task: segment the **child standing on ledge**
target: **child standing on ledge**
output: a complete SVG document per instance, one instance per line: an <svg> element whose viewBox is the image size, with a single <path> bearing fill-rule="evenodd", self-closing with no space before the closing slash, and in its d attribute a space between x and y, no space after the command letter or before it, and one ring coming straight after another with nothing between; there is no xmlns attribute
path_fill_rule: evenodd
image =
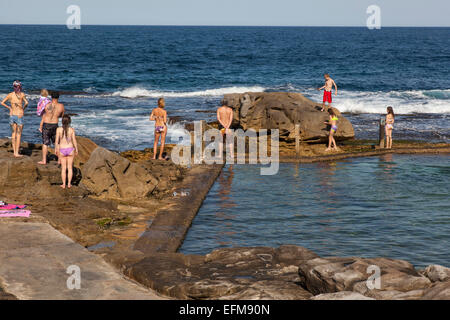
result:
<svg viewBox="0 0 450 320"><path fill-rule="evenodd" d="M333 150L338 151L338 149L334 138L334 134L336 133L338 128L337 125L338 118L332 108L329 108L328 111L330 119L330 120L325 122L325 124L330 125L329 137L329 141L328 148L324 151L329 151L333 149Z"/></svg>
<svg viewBox="0 0 450 320"><path fill-rule="evenodd" d="M71 123L71 119L69 115L64 115L62 119L62 127L57 128L56 132L55 151L59 158L61 162L61 175L63 183L60 188L66 189L66 174L67 176L67 186L70 190L73 173L73 162L75 155L78 155L78 150L76 138L75 131L70 125Z"/></svg>
<svg viewBox="0 0 450 320"><path fill-rule="evenodd" d="M42 134L43 128L43 122L44 124L43 118L42 116L45 111L45 107L52 101L48 98L49 94L48 91L46 89L42 89L40 93L40 97L39 101L37 105L37 115L41 117L41 120L39 130Z"/></svg>
<svg viewBox="0 0 450 320"><path fill-rule="evenodd" d="M324 74L325 82L324 86L321 87L321 88L316 89L320 91L320 90L324 89L323 100L322 107L321 111L323 112L325 109L325 103L328 102L328 108L332 108L332 88L334 84L335 90L335 95L337 95L338 91L337 86L333 79L332 80L329 74Z"/></svg>
<svg viewBox="0 0 450 320"><path fill-rule="evenodd" d="M393 108L390 106L387 107L386 124L385 128L386 140L386 148L391 149L392 147L392 136L393 126L395 119Z"/></svg>
<svg viewBox="0 0 450 320"><path fill-rule="evenodd" d="M150 117L150 121L155 121L155 130L153 159L156 159L158 141L161 137L161 144L160 151L158 159L163 161L163 155L165 144L165 140L167 132L167 113L164 109L165 105L165 102L163 98L159 98L158 101L158 107L152 110Z"/></svg>

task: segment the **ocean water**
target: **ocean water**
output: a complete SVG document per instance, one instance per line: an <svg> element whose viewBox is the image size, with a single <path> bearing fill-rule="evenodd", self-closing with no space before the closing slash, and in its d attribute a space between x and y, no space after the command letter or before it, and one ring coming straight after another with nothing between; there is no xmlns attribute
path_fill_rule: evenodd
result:
<svg viewBox="0 0 450 320"><path fill-rule="evenodd" d="M346 113L353 124L358 138L377 138L379 117L390 104L397 114L394 138L450 142L450 28L383 28L377 31L361 28L255 27L196 27L82 26L82 30L69 30L64 26L34 26L0 25L0 98L10 92L12 81L19 78L32 102L26 114L25 141L41 142L38 130L39 118L34 114L40 88L57 89L66 92L61 98L69 113L74 114L73 125L79 134L89 137L100 144L113 150L142 149L151 145L153 140L153 123L148 121L148 115L159 97L166 97L167 110L174 123L169 126L170 132L180 132L183 121L213 118L215 109L224 94L251 91L299 91L315 101L321 101L321 93L314 89L323 84L323 73L328 72L339 86L339 95L333 98L337 108ZM10 136L7 111L4 107L0 119L0 136Z"/></svg>
<svg viewBox="0 0 450 320"><path fill-rule="evenodd" d="M244 246L269 246L276 247L283 244L292 244L306 247L322 256L343 256L386 257L406 260L418 267L424 267L430 264L439 264L450 267L450 162L437 155L389 155L380 157L360 158L337 162L309 164L281 164L279 174L272 176L259 176L259 165L235 165L226 167L212 188L193 222L180 251L186 254L205 254L217 248Z"/></svg>

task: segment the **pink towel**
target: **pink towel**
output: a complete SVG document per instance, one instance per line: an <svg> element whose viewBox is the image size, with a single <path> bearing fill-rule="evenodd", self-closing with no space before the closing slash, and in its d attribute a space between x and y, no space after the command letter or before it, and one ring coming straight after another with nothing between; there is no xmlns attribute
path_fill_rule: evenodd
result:
<svg viewBox="0 0 450 320"><path fill-rule="evenodd" d="M0 217L29 217L31 213L31 211L27 210L10 210L12 211L4 210L0 210Z"/></svg>
<svg viewBox="0 0 450 320"><path fill-rule="evenodd" d="M26 208L26 205L19 205L11 204L7 204L5 205L0 205L0 210L7 210L22 209Z"/></svg>

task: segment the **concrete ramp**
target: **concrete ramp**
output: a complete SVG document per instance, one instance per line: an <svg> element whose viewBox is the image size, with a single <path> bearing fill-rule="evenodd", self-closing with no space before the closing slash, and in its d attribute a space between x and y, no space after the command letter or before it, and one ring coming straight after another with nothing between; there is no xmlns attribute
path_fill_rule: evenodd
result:
<svg viewBox="0 0 450 320"><path fill-rule="evenodd" d="M154 292L127 279L108 264L99 256L89 251L46 223L26 222L17 222L9 219L0 221L0 284L4 290L20 299L29 300L27 299L88 300L100 299L143 300L165 299ZM80 286L77 290L77 282Z"/></svg>

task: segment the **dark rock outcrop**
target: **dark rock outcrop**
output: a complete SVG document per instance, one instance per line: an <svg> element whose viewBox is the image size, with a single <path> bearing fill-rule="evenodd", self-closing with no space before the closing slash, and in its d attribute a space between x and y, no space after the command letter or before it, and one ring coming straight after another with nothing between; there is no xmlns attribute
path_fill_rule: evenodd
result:
<svg viewBox="0 0 450 320"><path fill-rule="evenodd" d="M156 192L164 192L170 190L173 182L181 178L182 173L180 168L172 163L157 161L150 161L139 163L133 163L118 154L98 146L92 153L89 159L84 165L82 169L82 186L92 194L100 198L113 199L134 199L145 198Z"/></svg>
<svg viewBox="0 0 450 320"><path fill-rule="evenodd" d="M329 116L327 112L320 112L321 105L310 100L299 93L279 92L268 92L256 93L251 92L242 94L228 94L223 97L226 104L234 109L234 120L233 124L246 130L251 128L255 130L264 129L280 129L280 138L291 140L295 139L294 132L295 123L300 123L300 134L302 140L325 140L328 135L329 127L323 122L329 120ZM336 139L348 139L354 137L354 131L351 124L335 107L334 109L339 118L338 125L338 130L335 135Z"/></svg>
<svg viewBox="0 0 450 320"><path fill-rule="evenodd" d="M153 175L140 165L135 164L115 153L103 148L99 147L92 152L91 156L82 169L82 185L93 195L103 198L142 198L148 196L156 187L158 181Z"/></svg>

